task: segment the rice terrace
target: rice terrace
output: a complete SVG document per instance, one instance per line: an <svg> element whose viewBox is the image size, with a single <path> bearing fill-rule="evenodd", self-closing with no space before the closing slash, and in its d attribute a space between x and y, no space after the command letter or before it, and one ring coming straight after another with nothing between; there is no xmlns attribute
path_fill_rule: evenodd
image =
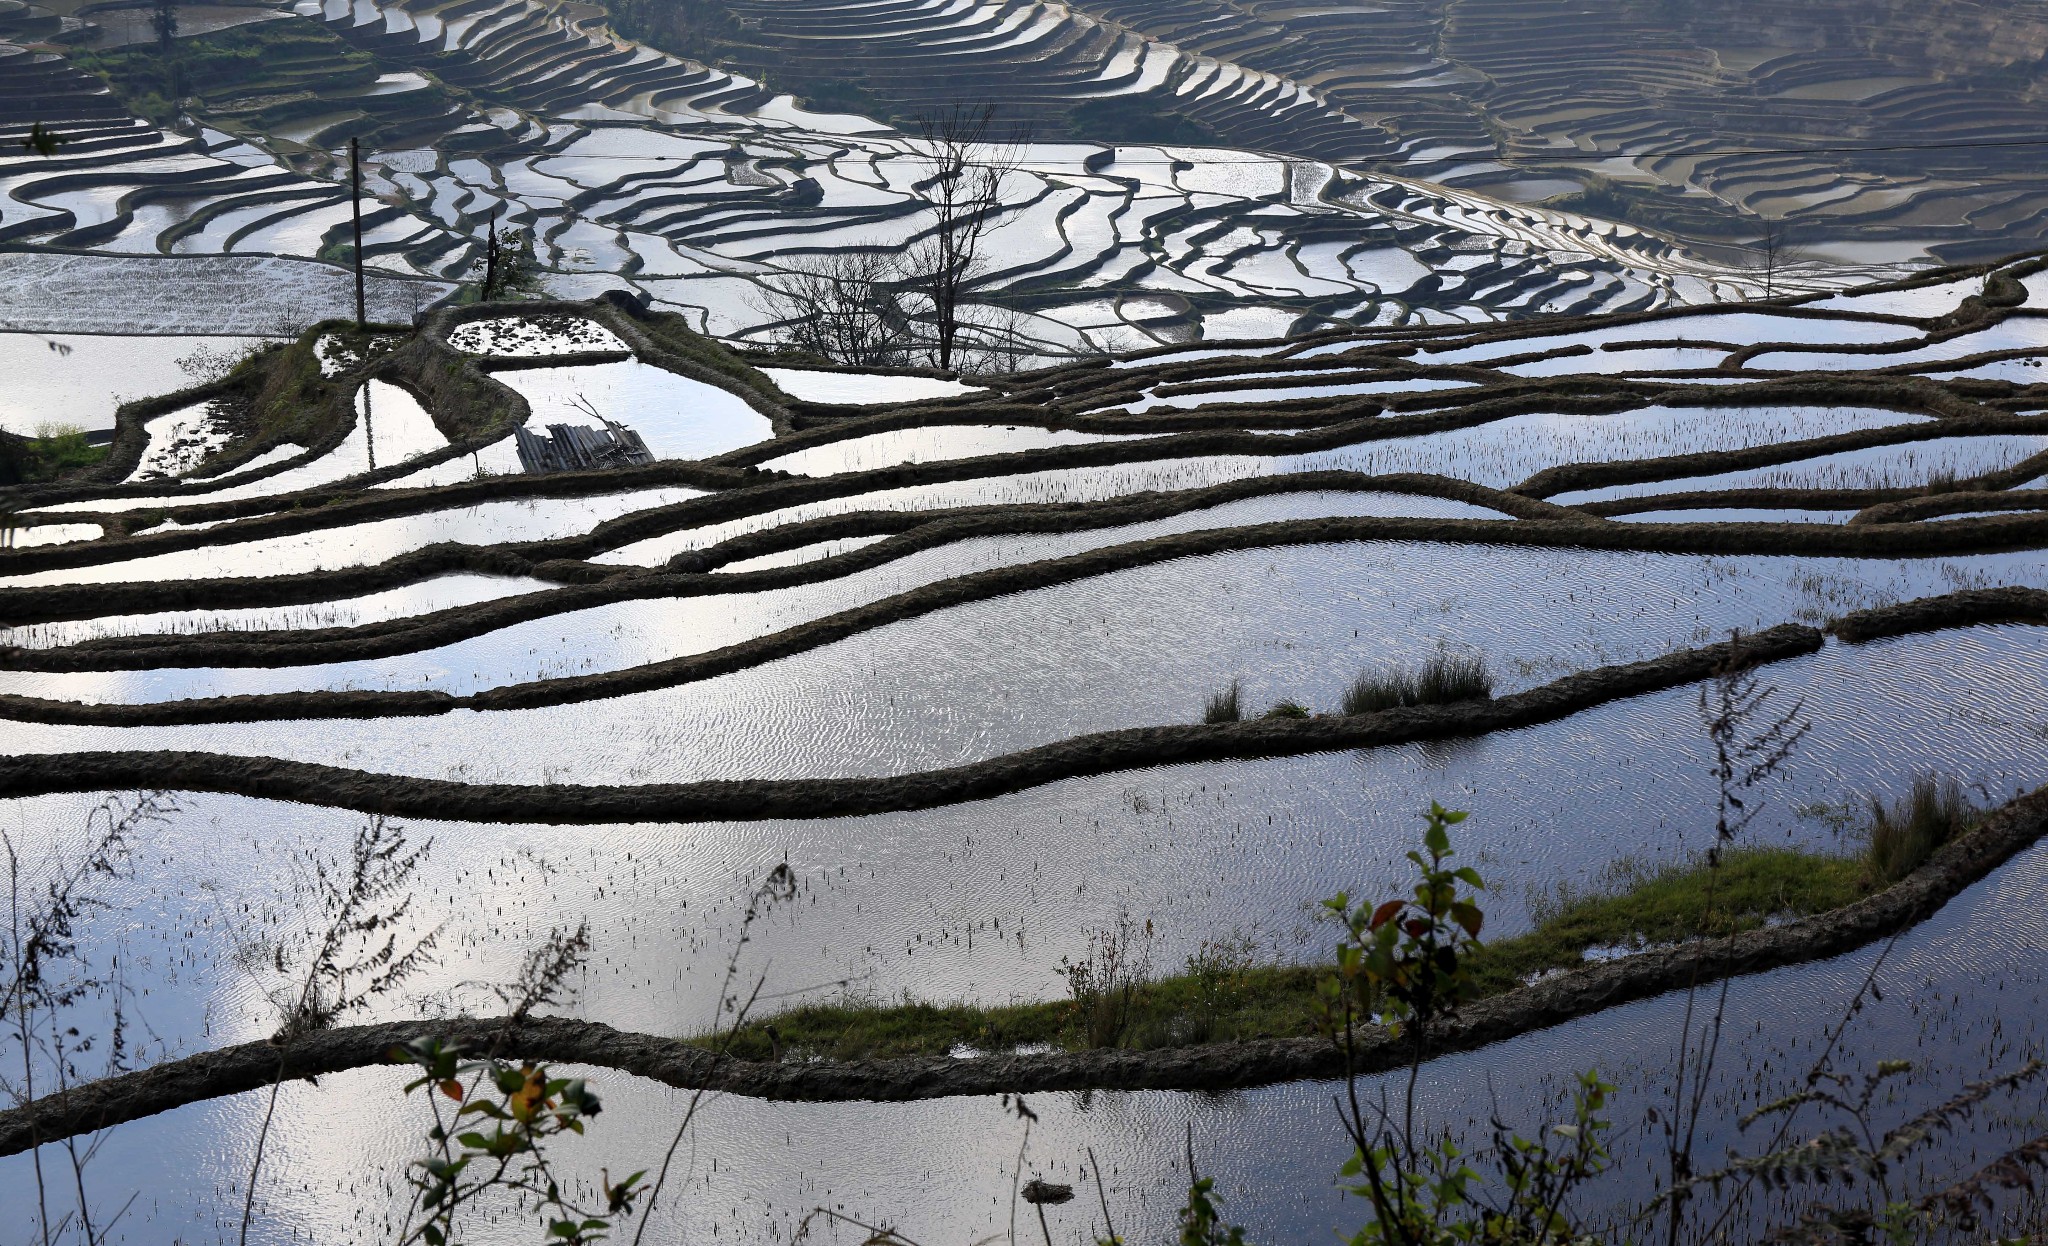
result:
<svg viewBox="0 0 2048 1246"><path fill-rule="evenodd" d="M2048 4L2038 0L1725 0L0 0L0 1246L414 1246L711 1242L877 1246L2048 1242L2048 123Z"/></svg>

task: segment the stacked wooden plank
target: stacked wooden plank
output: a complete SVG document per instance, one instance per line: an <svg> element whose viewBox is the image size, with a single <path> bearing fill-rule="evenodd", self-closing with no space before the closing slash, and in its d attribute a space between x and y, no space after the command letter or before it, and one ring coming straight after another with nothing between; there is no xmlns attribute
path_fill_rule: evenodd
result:
<svg viewBox="0 0 2048 1246"><path fill-rule="evenodd" d="M522 427L515 429L516 444L523 468L529 475L560 471L590 470L641 465L652 462L654 457L639 434L609 420L603 428L580 425L554 424L548 426L550 435L542 436Z"/></svg>

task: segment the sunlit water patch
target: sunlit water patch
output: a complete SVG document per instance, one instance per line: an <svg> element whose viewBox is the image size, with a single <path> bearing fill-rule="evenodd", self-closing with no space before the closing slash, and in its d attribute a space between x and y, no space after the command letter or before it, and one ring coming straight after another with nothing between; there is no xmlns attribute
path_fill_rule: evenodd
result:
<svg viewBox="0 0 2048 1246"><path fill-rule="evenodd" d="M554 423L598 427L603 419L611 419L639 433L657 458L700 459L759 442L773 434L769 421L730 391L634 360L575 367L533 369L499 373L496 378L522 393L533 409L527 425L538 433Z"/></svg>
<svg viewBox="0 0 2048 1246"><path fill-rule="evenodd" d="M318 603L233 609L202 609L108 616L0 627L0 645L46 648L118 636L228 634L246 631L295 630L353 626L381 622L553 587L549 582L527 578L459 573L430 578L376 593Z"/></svg>
<svg viewBox="0 0 2048 1246"><path fill-rule="evenodd" d="M269 576L371 564L439 542L458 542L481 545L572 536L616 516L701 496L701 490L670 487L591 497L513 499L431 511L281 536L235 541L230 538L209 546L106 563L0 577L0 587L74 583L146 582L161 579Z"/></svg>
<svg viewBox="0 0 2048 1246"><path fill-rule="evenodd" d="M1369 473L1433 472L1500 488L1513 486L1544 469L1567 464L1633 460L1720 450L1733 450L1919 421L1928 417L1874 409L1793 407L1679 408L1654 406L1610 415L1531 414L1515 416L1471 427L1410 437L1368 442L1317 456L1320 465Z"/></svg>
<svg viewBox="0 0 2048 1246"><path fill-rule="evenodd" d="M1017 425L934 425L861 435L823 444L765 461L761 467L810 476L824 476L909 463L929 462L1040 449L1054 446L1123 439L1149 434L1105 434Z"/></svg>
<svg viewBox="0 0 2048 1246"><path fill-rule="evenodd" d="M1671 493L1755 488L1866 489L1922 487L1945 479L1965 479L2004 469L2048 449L2048 436L1993 435L1972 437L1948 437L1844 451L1792 462L1709 475L1636 482L1567 492L1550 496L1550 501L1568 505Z"/></svg>
<svg viewBox="0 0 2048 1246"><path fill-rule="evenodd" d="M415 822L412 833L438 841L423 889L461 915L443 937L443 963L383 1015L489 1002L472 983L502 979L547 927L590 917L596 945L576 1011L627 1028L676 1034L708 1026L748 882L786 858L803 884L800 902L754 927L746 968L784 990L853 972L865 997L1057 996L1057 961L1122 908L1155 921L1154 964L1167 965L1231 923L1253 933L1265 956L1320 957L1327 938L1300 905L1342 887L1379 895L1402 879L1418 802L1433 796L1476 812L1458 831L1461 857L1486 875L1502 934L1522 927L1522 896L1631 853L1653 862L1699 848L1711 833L1709 755L1695 722L1690 688L1472 742L1114 775L919 815L724 826L549 828ZM1001 1231L1018 1139L1013 1117L980 1098L916 1104L783 1105L725 1098L708 1116L688 1197L671 1202L690 1229L741 1240L781 1240L802 1210L825 1201L917 1231ZM2038 634L2006 628L1840 649L1769 669L1784 696L1805 694L1816 723L1752 833L1762 842L1834 842L1797 804L1850 799L1861 785L1896 793L1930 756L2003 796L2048 765L2004 682L2041 678ZM1329 1186L1342 1152L1324 1085L1300 1084L1215 1096L1168 1093L1037 1095L1032 1168L1071 1181L1091 1144L1110 1173L1120 1232L1165 1232L1185 1179L1159 1141L1194 1121L1199 1151L1242 1217L1269 1240L1295 1240L1359 1218ZM191 808L154 837L123 906L135 925L122 944L156 1031L178 1053L263 1035L271 1023L244 971L228 963L242 901L263 912L298 843L340 846L355 816L234 798L186 797ZM1940 1050L1947 1071L1914 1083L1912 1108L2048 1039L2037 996L2048 929L2025 899L2048 883L2048 853L2032 850L1907 935L1887 954L1883 994L1846 1031L1843 1066ZM1429 1065L1422 1083L1423 1118L1469 1129L1476 1101L1529 1121L1572 1072L1594 1065L1616 1083L1617 1169L1593 1203L1645 1194L1658 1134L1637 1127L1647 1106L1664 1106L1681 997L1665 995ZM379 1224L360 1221L368 1171L396 1171L418 1151L426 1120L397 1096L403 1075L378 1069L285 1087L264 1242L317 1229L323 1242L378 1241ZM1706 1151L1729 1145L1733 1116L1793 1086L1878 952L1874 949L1735 982ZM117 1206L131 1187L152 1191L135 1231L213 1221L245 1168L262 1105L254 1096L178 1111L115 1131L93 1178ZM640 1167L664 1147L686 1096L593 1069L612 1109L562 1155L570 1166ZM9 821L40 828L75 824L88 798L16 801ZM843 1121L879 1142L846 1149ZM1975 673L1956 684L1943 668L1961 660Z"/></svg>
<svg viewBox="0 0 2048 1246"><path fill-rule="evenodd" d="M530 782L638 782L892 774L951 766L1092 731L1198 720L1206 696L1236 681L1250 715L1284 699L1332 713L1354 675L1419 664L1442 648L1484 656L1503 695L1591 667L1631 661L1796 619L1817 623L1849 610L1965 587L2048 583L2048 559L2031 553L1934 560L1759 559L1596 551L1361 543L1245 550L1136 568L920 615L761 665L692 683L573 704L416 718L332 720L282 734L263 724L117 730L91 737L100 748L211 748L440 778ZM734 597L622 603L539 620L424 653L306 668L7 674L0 685L22 694L92 701L143 701L312 687L439 688L451 691L600 671L734 643L952 574L1130 538L1129 532L1062 538L1005 538L963 543L829 583Z"/></svg>
<svg viewBox="0 0 2048 1246"><path fill-rule="evenodd" d="M209 354L228 360L264 343L264 338L228 336L125 336L0 332L0 372L9 379L0 392L0 430L32 437L44 426L68 426L90 431L113 429L117 408L125 401L167 393L195 384L207 374L202 358ZM188 360L198 372L180 365Z"/></svg>
<svg viewBox="0 0 2048 1246"><path fill-rule="evenodd" d="M783 368L760 368L760 372L786 393L802 401L854 405L915 402L985 392L982 388L943 378L850 371L825 371Z"/></svg>
<svg viewBox="0 0 2048 1246"><path fill-rule="evenodd" d="M448 440L410 391L383 381L369 381L356 391L354 423L339 445L309 461L263 477L208 490L202 485L181 493L75 501L47 507L50 511L79 510L126 511L269 496L332 484L380 468L393 466L446 447ZM302 447L280 445L221 478L229 481L305 453Z"/></svg>
<svg viewBox="0 0 2048 1246"><path fill-rule="evenodd" d="M125 483L180 476L196 467L229 440L231 432L216 415L214 402L202 402L189 405L151 419L145 426L147 442L135 468L125 479Z"/></svg>
<svg viewBox="0 0 2048 1246"><path fill-rule="evenodd" d="M19 525L8 523L0 527L0 549L17 549L64 544L97 539L104 535L101 526L93 523L52 523Z"/></svg>
<svg viewBox="0 0 2048 1246"><path fill-rule="evenodd" d="M719 648L947 578L1180 532L1286 519L1358 514L1484 517L1491 513L1457 502L1417 495L1308 493L1249 499L1154 521L1078 532L976 538L921 551L862 573L761 593L625 601L525 622L450 646L387 658L306 668L211 670L165 668L142 672L0 676L0 686L93 700L169 699L236 692L281 691L310 687L403 689L428 687L459 694L506 684L611 670Z"/></svg>

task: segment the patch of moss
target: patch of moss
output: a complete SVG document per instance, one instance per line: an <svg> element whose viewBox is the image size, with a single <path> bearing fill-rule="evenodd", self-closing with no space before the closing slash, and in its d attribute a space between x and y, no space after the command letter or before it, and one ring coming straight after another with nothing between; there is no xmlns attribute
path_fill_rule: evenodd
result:
<svg viewBox="0 0 2048 1246"><path fill-rule="evenodd" d="M1676 942L1692 936L1719 936L1755 928L1775 918L1815 914L1850 904L1873 891L1869 868L1859 859L1776 848L1724 853L1718 873L1699 862L1634 876L1613 893L1561 898L1541 907L1535 930L1488 944L1474 967L1486 995L1512 990L1534 975L1583 964L1589 950ZM991 1007L905 1000L895 1004L847 1001L803 1006L751 1023L734 1038L732 1053L753 1061L795 1056L844 1060L945 1054L962 1045L993 1052L1028 1043L1077 1050L1085 1046L1078 1006L1071 999ZM1140 1047L1178 1046L1207 1041L1310 1036L1322 1032L1316 987L1326 971L1318 965L1244 965L1229 972L1221 989L1213 967L1191 964L1189 972L1147 981L1133 995L1128 1043Z"/></svg>

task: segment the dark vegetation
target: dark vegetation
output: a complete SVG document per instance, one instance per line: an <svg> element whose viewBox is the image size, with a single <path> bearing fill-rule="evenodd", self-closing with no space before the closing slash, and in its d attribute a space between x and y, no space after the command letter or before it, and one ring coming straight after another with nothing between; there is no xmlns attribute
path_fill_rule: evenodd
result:
<svg viewBox="0 0 2048 1246"><path fill-rule="evenodd" d="M1924 774L1914 780L1906 796L1892 803L1870 798L1866 833L1866 857L1872 874L1880 881L1892 882L1910 873L1964 830L1975 812L1961 784L1952 778Z"/></svg>
<svg viewBox="0 0 2048 1246"><path fill-rule="evenodd" d="M0 485L51 482L104 462L111 449L110 443L91 443L83 430L72 426L50 425L27 437L0 431Z"/></svg>
<svg viewBox="0 0 2048 1246"><path fill-rule="evenodd" d="M1493 680L1482 656L1457 654L1440 649L1415 669L1397 667L1362 673L1345 689L1341 701L1342 716L1357 716L1394 708L1446 704L1492 697ZM1212 724L1241 721L1241 684L1235 680L1226 688L1210 694L1205 704L1202 722ZM1316 716L1314 711L1289 697L1275 702L1262 716L1269 719L1305 720Z"/></svg>
<svg viewBox="0 0 2048 1246"><path fill-rule="evenodd" d="M1210 694L1205 706L1203 721L1206 725L1239 721L1241 717L1241 688L1238 681L1233 681L1227 688Z"/></svg>
<svg viewBox="0 0 2048 1246"><path fill-rule="evenodd" d="M1065 117L1067 134L1076 140L1105 143L1137 143L1194 146L1217 144L1219 140L1214 131L1159 102L1146 97L1116 97L1085 102L1072 107Z"/></svg>
<svg viewBox="0 0 2048 1246"><path fill-rule="evenodd" d="M614 28L624 36L674 54L712 64L724 62L741 27L722 0L613 0L606 6ZM783 87L808 95L805 84L791 84ZM829 89L830 79L816 84L821 89ZM847 84L837 83L842 90Z"/></svg>
<svg viewBox="0 0 2048 1246"><path fill-rule="evenodd" d="M176 41L168 69L164 53L157 46L142 44L69 54L74 64L103 78L127 107L161 126L176 120L178 98L197 97L212 115L233 122L240 115L254 128L267 130L301 116L334 110L334 102L318 92L371 85L383 71L373 56L354 49L318 23L299 19L253 23Z"/></svg>
<svg viewBox="0 0 2048 1246"><path fill-rule="evenodd" d="M1454 654L1440 649L1417 670L1396 669L1363 673L1345 690L1341 707L1345 715L1358 715L1396 707L1448 703L1491 697L1494 683L1482 656Z"/></svg>

